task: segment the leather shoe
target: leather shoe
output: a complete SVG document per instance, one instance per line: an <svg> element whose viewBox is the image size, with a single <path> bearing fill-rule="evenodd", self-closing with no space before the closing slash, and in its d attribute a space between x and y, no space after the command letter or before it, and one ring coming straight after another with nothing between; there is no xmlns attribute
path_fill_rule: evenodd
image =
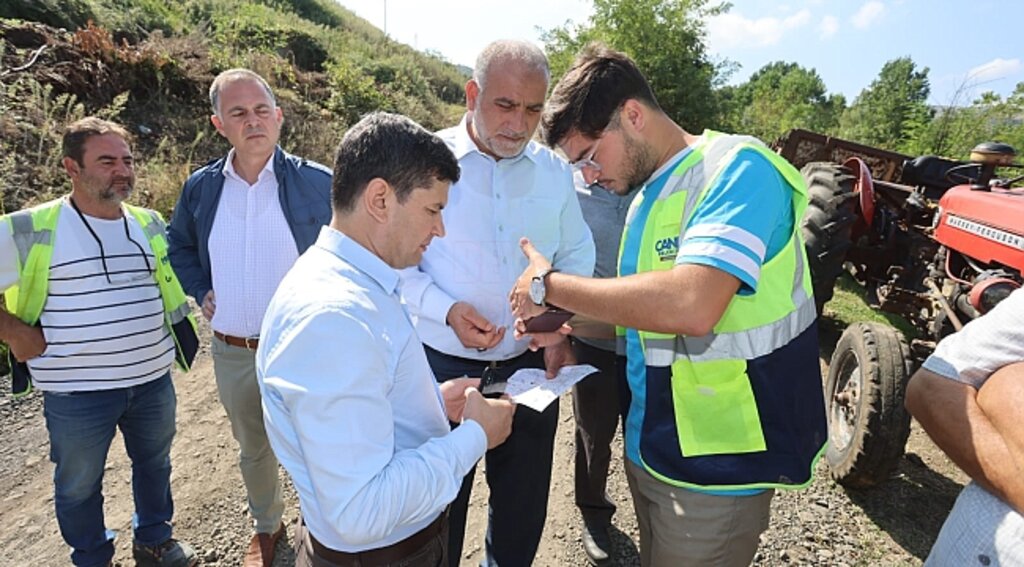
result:
<svg viewBox="0 0 1024 567"><path fill-rule="evenodd" d="M594 527L584 526L581 535L582 545L590 563L595 566L606 566L612 564L611 554L613 548L609 531L607 527Z"/></svg>
<svg viewBox="0 0 1024 567"><path fill-rule="evenodd" d="M284 533L285 527L283 523L273 534L261 533L254 534L250 542L243 561L243 567L271 567L275 553L275 547L278 541Z"/></svg>

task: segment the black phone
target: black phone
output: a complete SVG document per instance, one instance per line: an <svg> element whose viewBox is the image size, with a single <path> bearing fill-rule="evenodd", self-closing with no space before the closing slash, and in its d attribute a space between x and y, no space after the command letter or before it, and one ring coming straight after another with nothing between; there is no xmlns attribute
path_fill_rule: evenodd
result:
<svg viewBox="0 0 1024 567"><path fill-rule="evenodd" d="M573 312L553 307L547 311L525 321L525 333L544 333L557 331L562 325L570 320L574 314Z"/></svg>

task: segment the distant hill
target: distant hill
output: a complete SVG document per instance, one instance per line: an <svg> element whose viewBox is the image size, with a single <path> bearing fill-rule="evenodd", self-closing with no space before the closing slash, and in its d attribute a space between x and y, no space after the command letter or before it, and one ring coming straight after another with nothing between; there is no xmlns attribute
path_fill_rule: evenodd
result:
<svg viewBox="0 0 1024 567"><path fill-rule="evenodd" d="M65 176L58 168L60 131L67 121L94 113L120 121L137 134L138 194L136 201L168 212L186 175L196 166L225 153L227 147L209 124L206 93L211 80L221 70L239 66L251 68L268 79L286 115L282 144L289 151L326 163L345 129L364 113L378 109L403 113L434 130L451 124L462 113L466 70L387 38L379 29L330 0L3 0L0 9L0 83L0 171L4 210L9 211L65 191Z"/></svg>

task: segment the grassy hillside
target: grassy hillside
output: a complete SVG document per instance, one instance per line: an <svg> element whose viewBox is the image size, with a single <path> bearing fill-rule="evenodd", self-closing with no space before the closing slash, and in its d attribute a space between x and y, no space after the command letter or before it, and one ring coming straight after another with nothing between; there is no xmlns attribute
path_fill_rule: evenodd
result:
<svg viewBox="0 0 1024 567"><path fill-rule="evenodd" d="M66 192L66 176L58 169L60 130L68 121L93 113L119 121L135 132L139 181L136 202L169 212L185 177L195 167L225 153L227 147L209 124L208 86L218 71L237 66L249 67L265 76L274 88L286 117L281 143L287 150L326 163L345 129L367 111L381 109L403 113L434 129L450 124L462 112L464 72L434 56L423 54L388 39L376 28L330 0L4 0L0 8L0 94L0 178L5 212Z"/></svg>

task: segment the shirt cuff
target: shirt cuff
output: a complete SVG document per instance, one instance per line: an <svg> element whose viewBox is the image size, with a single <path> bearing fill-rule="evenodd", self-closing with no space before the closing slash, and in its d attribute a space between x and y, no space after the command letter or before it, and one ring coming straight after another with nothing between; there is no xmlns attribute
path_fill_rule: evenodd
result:
<svg viewBox="0 0 1024 567"><path fill-rule="evenodd" d="M466 419L449 434L454 447L458 449L458 475L465 476L485 454L487 450L487 437L481 425L472 419Z"/></svg>

